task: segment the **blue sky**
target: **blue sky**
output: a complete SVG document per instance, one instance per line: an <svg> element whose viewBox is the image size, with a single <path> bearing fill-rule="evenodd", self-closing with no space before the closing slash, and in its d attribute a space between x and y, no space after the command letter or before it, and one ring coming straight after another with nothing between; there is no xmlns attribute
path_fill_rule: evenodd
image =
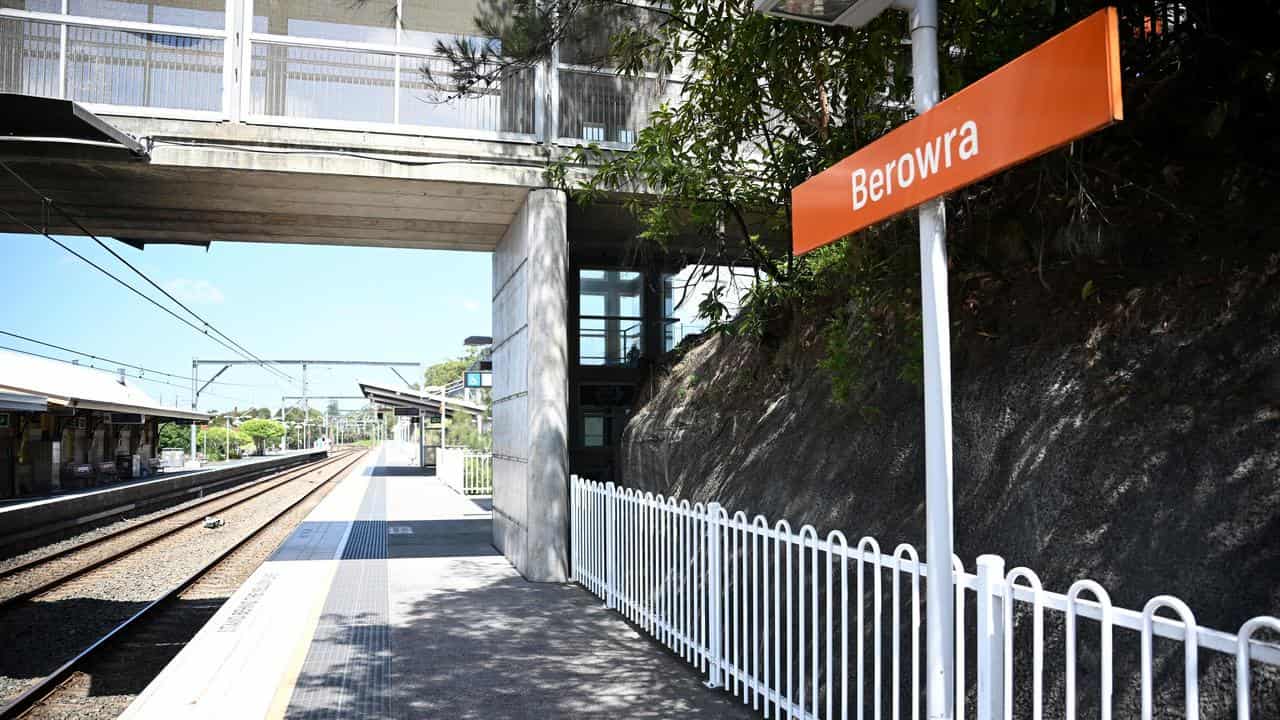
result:
<svg viewBox="0 0 1280 720"><path fill-rule="evenodd" d="M261 357L405 360L432 363L460 354L464 337L490 333L491 265L488 253L214 242L210 249L159 245L141 251L106 238L106 243L226 334ZM41 236L0 234L0 329L117 360L189 377L192 358L225 359L231 353L149 304ZM235 366L219 379L253 386L212 385L201 398L201 410L253 405L279 406L281 396L301 393L256 366ZM310 394L357 395L356 378L397 384L399 380L386 368L314 368L309 372ZM58 239L148 293L165 300L87 237ZM183 381L167 378L181 387L144 381L146 391L169 406L178 398L189 404L189 390ZM69 358L67 354L0 336L0 345ZM204 377L217 369L202 367ZM342 407L355 407L361 403L348 401ZM285 370L298 378L297 367Z"/></svg>

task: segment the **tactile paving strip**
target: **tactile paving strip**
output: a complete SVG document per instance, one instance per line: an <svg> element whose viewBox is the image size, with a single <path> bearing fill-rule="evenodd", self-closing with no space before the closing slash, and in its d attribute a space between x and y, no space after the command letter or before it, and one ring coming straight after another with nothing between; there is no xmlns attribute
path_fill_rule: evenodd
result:
<svg viewBox="0 0 1280 720"><path fill-rule="evenodd" d="M286 713L286 718L312 720L347 718L386 718L390 716L390 642L386 522L386 487L383 478L368 477L368 486L347 541L312 642L300 673Z"/></svg>

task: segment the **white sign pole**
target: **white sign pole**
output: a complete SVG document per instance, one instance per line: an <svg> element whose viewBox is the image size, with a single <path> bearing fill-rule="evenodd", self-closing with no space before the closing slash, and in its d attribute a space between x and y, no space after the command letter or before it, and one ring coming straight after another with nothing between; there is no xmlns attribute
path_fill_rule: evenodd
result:
<svg viewBox="0 0 1280 720"><path fill-rule="evenodd" d="M954 661L955 625L952 568L953 542L953 475L950 352L944 200L938 198L919 206L925 413L927 608L926 666L927 714L931 720L950 720L954 717L955 671ZM921 116L939 102L936 0L913 0L909 12L915 109Z"/></svg>

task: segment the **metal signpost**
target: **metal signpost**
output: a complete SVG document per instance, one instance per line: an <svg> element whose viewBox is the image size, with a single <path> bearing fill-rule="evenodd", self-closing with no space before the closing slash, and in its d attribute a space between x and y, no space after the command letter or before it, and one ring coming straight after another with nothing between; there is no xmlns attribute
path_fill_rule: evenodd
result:
<svg viewBox="0 0 1280 720"><path fill-rule="evenodd" d="M927 584L926 694L929 719L949 720L955 716L955 626L952 572L953 538L953 477L949 323L943 195L1122 119L1116 9L1104 9L939 104L936 0L758 0L756 10L779 17L858 28L892 7L908 11L916 118L793 189L793 248L797 255L829 243L913 207L918 207L921 268L925 425Z"/></svg>

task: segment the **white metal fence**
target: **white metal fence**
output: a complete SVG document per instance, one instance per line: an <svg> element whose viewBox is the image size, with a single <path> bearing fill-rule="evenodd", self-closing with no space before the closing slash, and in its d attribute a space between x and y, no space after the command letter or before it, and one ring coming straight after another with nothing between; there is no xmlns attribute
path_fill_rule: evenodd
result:
<svg viewBox="0 0 1280 720"><path fill-rule="evenodd" d="M468 451L463 456L463 466L462 493L468 495L493 495L493 474L492 455L488 452Z"/></svg>
<svg viewBox="0 0 1280 720"><path fill-rule="evenodd" d="M492 455L488 452L477 451L459 447L437 450L437 475L446 484L460 494L469 495L492 495L493 489L492 481L493 477Z"/></svg>
<svg viewBox="0 0 1280 720"><path fill-rule="evenodd" d="M571 477L572 578L708 676L708 683L733 693L769 718L920 718L923 706L922 603L926 566L912 546L903 543L887 553L869 536L851 546L839 530L822 536L809 524L795 530L784 520L771 525L764 517L728 513L717 504L702 505ZM1233 690L1236 718L1276 717L1280 706L1280 646L1255 637L1263 629L1280 633L1280 620L1272 616L1250 619L1234 634L1199 627L1188 605L1170 595L1153 597L1140 612L1113 606L1106 590L1093 580L1078 580L1063 594L1045 591L1035 572L1023 566L1006 571L1000 556L983 555L972 574L953 558L957 623L955 717L996 718L1095 715L1107 720L1118 707L1122 716L1199 718L1200 655L1208 650L1213 679ZM1077 665L1090 681L1077 687ZM1218 702L1217 718L1231 713ZM1116 691L1115 678L1130 679ZM1171 655L1168 640L1180 646Z"/></svg>

